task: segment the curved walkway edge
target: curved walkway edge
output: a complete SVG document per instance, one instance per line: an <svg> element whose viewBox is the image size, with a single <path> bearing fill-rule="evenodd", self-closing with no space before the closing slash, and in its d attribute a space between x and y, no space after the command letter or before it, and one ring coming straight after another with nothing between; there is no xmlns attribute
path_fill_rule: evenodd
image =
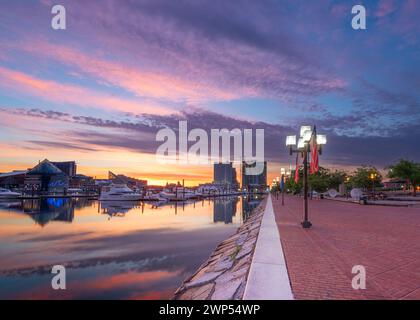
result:
<svg viewBox="0 0 420 320"><path fill-rule="evenodd" d="M172 298L176 300L242 300L251 263L267 201L267 196L252 213L249 217L238 229L233 235L219 244L210 257L198 270L198 271L182 283Z"/></svg>
<svg viewBox="0 0 420 320"><path fill-rule="evenodd" d="M292 292L286 264L280 239L279 230L276 223L274 213L271 196L271 193L267 198L266 206L262 220L259 233L248 276L244 294L243 300L292 300L293 296Z"/></svg>

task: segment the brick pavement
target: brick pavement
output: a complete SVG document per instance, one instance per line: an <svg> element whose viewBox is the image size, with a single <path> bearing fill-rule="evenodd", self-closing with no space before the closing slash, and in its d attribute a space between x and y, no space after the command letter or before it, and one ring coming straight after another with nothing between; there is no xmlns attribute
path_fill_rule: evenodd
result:
<svg viewBox="0 0 420 320"><path fill-rule="evenodd" d="M281 200L272 199L293 292L295 299L413 299L420 300L420 208L411 208L376 206L367 206L328 200L309 200L309 218L313 225L311 229L302 229L301 224L303 208L303 198L286 196L284 208L281 204ZM351 272L353 265L362 265L366 268L367 278L365 290L354 290L351 285L351 281L354 276Z"/></svg>

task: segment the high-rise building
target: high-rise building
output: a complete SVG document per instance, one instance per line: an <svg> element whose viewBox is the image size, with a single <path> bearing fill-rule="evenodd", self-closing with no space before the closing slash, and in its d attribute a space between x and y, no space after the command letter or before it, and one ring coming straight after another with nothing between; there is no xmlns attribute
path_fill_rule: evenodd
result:
<svg viewBox="0 0 420 320"><path fill-rule="evenodd" d="M260 174L256 175L252 175L246 174L246 168L252 168L256 166L258 162L255 162L251 164L249 164L244 161L243 160L242 167L242 188L254 192L261 192L266 190L267 186L267 163L265 160L264 163L258 163L263 165L263 170Z"/></svg>
<svg viewBox="0 0 420 320"><path fill-rule="evenodd" d="M237 173L236 168L233 168L233 186L235 189L239 188L239 183L237 179Z"/></svg>
<svg viewBox="0 0 420 320"><path fill-rule="evenodd" d="M214 183L217 184L225 185L229 185L233 186L235 183L234 176L237 174L233 171L235 170L232 165L232 163L215 163L214 166Z"/></svg>

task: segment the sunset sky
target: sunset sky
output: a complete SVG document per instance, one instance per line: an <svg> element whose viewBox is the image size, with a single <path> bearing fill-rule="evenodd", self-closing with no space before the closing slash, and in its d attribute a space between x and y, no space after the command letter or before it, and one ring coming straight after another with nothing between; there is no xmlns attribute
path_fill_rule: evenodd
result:
<svg viewBox="0 0 420 320"><path fill-rule="evenodd" d="M402 157L420 161L420 18L420 1L412 0L353 1L222 1L100 0L96 1L2 0L0 4L0 172L29 168L45 157L53 161L76 160L80 173L104 178L109 170L149 180L149 184L159 184L184 178L189 185L212 180L212 166L157 165L155 154L158 144L155 140L156 132L163 127L178 128L178 120L187 120L190 129L265 128L265 155L269 165L269 179L279 174L280 168L295 161L289 156L284 143L286 134L296 134L301 124L317 124L318 132L327 134L328 143L320 160L322 167L351 169L362 164L372 164L381 169ZM358 3L365 4L367 11L367 30L356 31L351 28L351 6ZM51 8L55 3L64 5L67 12L67 30L51 29Z"/></svg>

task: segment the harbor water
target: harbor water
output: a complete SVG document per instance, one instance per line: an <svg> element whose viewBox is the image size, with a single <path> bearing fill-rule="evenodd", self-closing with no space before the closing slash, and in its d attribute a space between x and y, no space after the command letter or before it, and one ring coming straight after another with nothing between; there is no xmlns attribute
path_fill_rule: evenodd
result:
<svg viewBox="0 0 420 320"><path fill-rule="evenodd" d="M169 299L182 281L193 273L208 257L216 246L234 232L261 200L261 197L240 197L234 196L181 203L101 202L84 198L51 198L27 200L0 200L0 299ZM50 283L55 275L51 273L53 265L63 265L66 269L66 290L54 290Z"/></svg>

